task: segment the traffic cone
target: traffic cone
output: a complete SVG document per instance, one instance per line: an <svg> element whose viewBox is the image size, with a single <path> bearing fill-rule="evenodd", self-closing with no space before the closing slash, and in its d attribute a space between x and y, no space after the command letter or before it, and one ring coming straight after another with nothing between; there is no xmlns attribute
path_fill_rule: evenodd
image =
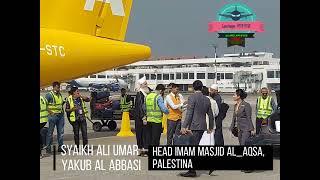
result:
<svg viewBox="0 0 320 180"><path fill-rule="evenodd" d="M165 114L163 114L162 122L163 134L167 134L167 115Z"/></svg>
<svg viewBox="0 0 320 180"><path fill-rule="evenodd" d="M117 136L122 137L127 137L134 136L133 132L131 131L130 122L129 112L123 112L122 115L121 127L120 131L117 135Z"/></svg>

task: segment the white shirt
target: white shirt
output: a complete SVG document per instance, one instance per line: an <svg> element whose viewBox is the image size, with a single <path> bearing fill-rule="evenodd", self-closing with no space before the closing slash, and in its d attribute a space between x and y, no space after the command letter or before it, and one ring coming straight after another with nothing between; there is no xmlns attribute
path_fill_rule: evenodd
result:
<svg viewBox="0 0 320 180"><path fill-rule="evenodd" d="M174 98L175 96L172 92L166 96L165 101L165 106L169 105L172 109L178 109L182 107L184 102L184 99L183 97L179 92L178 95L180 99L180 103L179 105L175 105L172 100L171 98L171 94Z"/></svg>
<svg viewBox="0 0 320 180"><path fill-rule="evenodd" d="M214 117L217 117L219 113L219 109L217 104L215 100L210 96L206 96L209 98L211 105L211 107L213 114ZM206 117L207 127L209 130L209 118L207 114ZM214 122L214 128L212 129L217 129L215 128L216 126L216 124Z"/></svg>

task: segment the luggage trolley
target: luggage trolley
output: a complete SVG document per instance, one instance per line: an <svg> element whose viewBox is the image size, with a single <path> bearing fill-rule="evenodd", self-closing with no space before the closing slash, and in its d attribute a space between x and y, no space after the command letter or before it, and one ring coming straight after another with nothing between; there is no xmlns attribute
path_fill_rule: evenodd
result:
<svg viewBox="0 0 320 180"><path fill-rule="evenodd" d="M116 107L117 103L112 102L109 98L110 96L110 92L106 91L92 91L91 94L90 108L91 112L90 115L91 119L88 120L93 124L93 129L96 133L97 132L101 131L102 127L106 126L112 131L116 130L117 126L117 124L115 121L114 114L114 110L118 108L119 107Z"/></svg>

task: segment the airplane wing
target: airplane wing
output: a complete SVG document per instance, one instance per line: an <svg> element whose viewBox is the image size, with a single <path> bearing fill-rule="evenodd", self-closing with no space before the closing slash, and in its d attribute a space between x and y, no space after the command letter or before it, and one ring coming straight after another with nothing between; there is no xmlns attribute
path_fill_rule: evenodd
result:
<svg viewBox="0 0 320 180"><path fill-rule="evenodd" d="M224 14L218 14L221 16L228 18L232 18L232 15Z"/></svg>
<svg viewBox="0 0 320 180"><path fill-rule="evenodd" d="M248 14L242 15L241 13L241 18L252 16L254 14Z"/></svg>

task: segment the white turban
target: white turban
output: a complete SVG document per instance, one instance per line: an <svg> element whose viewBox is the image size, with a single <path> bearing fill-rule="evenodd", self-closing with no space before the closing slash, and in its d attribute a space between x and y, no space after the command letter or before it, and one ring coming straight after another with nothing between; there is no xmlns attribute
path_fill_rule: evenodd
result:
<svg viewBox="0 0 320 180"><path fill-rule="evenodd" d="M218 90L218 85L216 84L212 84L210 88L216 90Z"/></svg>
<svg viewBox="0 0 320 180"><path fill-rule="evenodd" d="M143 77L142 78L138 80L138 84L140 85L146 82L146 77L145 76Z"/></svg>

